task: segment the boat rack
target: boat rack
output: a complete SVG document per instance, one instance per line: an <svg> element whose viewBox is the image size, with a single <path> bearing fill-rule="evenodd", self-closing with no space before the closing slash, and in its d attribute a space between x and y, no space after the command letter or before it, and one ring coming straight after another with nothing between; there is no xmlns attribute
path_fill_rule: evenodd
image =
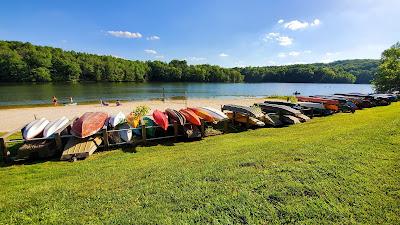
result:
<svg viewBox="0 0 400 225"><path fill-rule="evenodd" d="M147 129L156 128L161 128L157 125L153 126L146 126L142 119L140 127L136 128L126 129L117 129L113 130L109 129L105 126L98 132L91 136L101 137L102 143L97 147L101 147L105 149L112 147L124 145L140 144L144 144L149 141L157 141L159 140L175 138L175 140L179 137L185 136L179 133L179 125L175 122L169 125L169 127L173 127L173 135L164 136L158 137L147 137ZM30 144L34 142L41 141L53 141L56 147L56 151L62 152L67 139L74 137L73 135L69 134L63 134L63 130L64 131L70 128L73 122L76 118L75 118L56 131L52 136L45 138L35 138L28 140L21 138L9 138L14 134L18 132L23 133L25 126L15 129L7 133L0 137L0 150L4 162L8 162L12 161L11 154L8 147L9 144L16 143ZM141 130L141 138L126 142L124 141L114 143L110 143L110 134L116 132L125 131L128 130ZM201 138L205 137L205 128L208 122L201 119L201 124L200 128ZM223 129L223 133L228 133L228 124L231 120L233 125L235 124L234 119L227 119L229 120L220 121L224 123ZM249 123L247 123L246 128L249 128ZM191 125L190 123L186 123L183 125Z"/></svg>

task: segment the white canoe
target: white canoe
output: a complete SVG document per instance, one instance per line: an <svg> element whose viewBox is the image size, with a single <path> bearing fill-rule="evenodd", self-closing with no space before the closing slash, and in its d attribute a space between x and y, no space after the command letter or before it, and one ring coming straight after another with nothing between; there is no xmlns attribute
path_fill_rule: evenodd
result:
<svg viewBox="0 0 400 225"><path fill-rule="evenodd" d="M211 107L199 107L205 110L211 114L212 114L213 117L218 119L219 120L224 120L228 119L227 115L225 114L221 111Z"/></svg>
<svg viewBox="0 0 400 225"><path fill-rule="evenodd" d="M64 116L63 117L57 120L50 122L44 129L43 133L43 137L47 138L54 134L56 131L65 125L69 122L69 119Z"/></svg>
<svg viewBox="0 0 400 225"><path fill-rule="evenodd" d="M109 125L112 127L114 127L118 125L119 124L123 123L125 121L125 117L124 113L120 112L119 113L110 117L109 121Z"/></svg>
<svg viewBox="0 0 400 225"><path fill-rule="evenodd" d="M303 107L313 108L318 109L325 109L324 105L323 103L307 102L297 102L297 104Z"/></svg>
<svg viewBox="0 0 400 225"><path fill-rule="evenodd" d="M132 129L131 131L132 127L128 124L126 123L118 127L118 129L124 129L120 131L119 132L120 138L126 142L130 141L132 138ZM130 130L125 130L125 129L129 129Z"/></svg>
<svg viewBox="0 0 400 225"><path fill-rule="evenodd" d="M49 123L48 119L42 118L34 121L33 121L26 126L23 132L23 135L24 139L28 140L33 138L42 133L44 129Z"/></svg>

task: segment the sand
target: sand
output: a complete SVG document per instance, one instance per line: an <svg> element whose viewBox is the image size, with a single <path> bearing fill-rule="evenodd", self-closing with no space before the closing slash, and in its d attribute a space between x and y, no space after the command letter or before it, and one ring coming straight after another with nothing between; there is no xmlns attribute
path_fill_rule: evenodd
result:
<svg viewBox="0 0 400 225"><path fill-rule="evenodd" d="M99 104L84 105L68 106L46 107L21 108L11 109L4 109L0 110L0 132L10 131L23 126L36 118L44 117L51 121L65 116L70 119L72 119L81 115L86 112L100 111L109 113L110 115L115 114L121 111L126 114L132 111L136 107L140 105L145 105L151 108L150 114L155 109L163 110L167 108L179 109L187 107L208 106L220 109L221 106L225 104L235 104L249 106L257 102L262 102L264 98L232 98L228 99L198 99L178 100L167 100L164 102L160 100L137 101L129 102L125 102L120 106L116 107L114 103L109 106L102 106Z"/></svg>

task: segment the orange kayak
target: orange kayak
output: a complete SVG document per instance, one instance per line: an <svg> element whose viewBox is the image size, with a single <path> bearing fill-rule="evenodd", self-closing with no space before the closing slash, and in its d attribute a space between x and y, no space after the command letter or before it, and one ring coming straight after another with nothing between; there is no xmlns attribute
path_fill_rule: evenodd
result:
<svg viewBox="0 0 400 225"><path fill-rule="evenodd" d="M190 122L191 124L199 126L201 125L201 123L200 119L192 110L188 109L182 109L179 111L186 119L186 120Z"/></svg>
<svg viewBox="0 0 400 225"><path fill-rule="evenodd" d="M212 123L216 122L215 118L205 110L200 108L188 108L188 109L193 111L195 114L203 119L208 122L214 122Z"/></svg>

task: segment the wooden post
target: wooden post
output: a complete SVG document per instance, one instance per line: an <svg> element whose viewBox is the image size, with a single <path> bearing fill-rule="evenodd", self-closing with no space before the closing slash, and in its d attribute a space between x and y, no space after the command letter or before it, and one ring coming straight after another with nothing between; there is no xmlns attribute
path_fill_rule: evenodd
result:
<svg viewBox="0 0 400 225"><path fill-rule="evenodd" d="M174 138L176 142L178 135L178 125L176 121L173 122L174 134Z"/></svg>
<svg viewBox="0 0 400 225"><path fill-rule="evenodd" d="M201 137L203 138L205 135L205 123L203 119L201 119Z"/></svg>
<svg viewBox="0 0 400 225"><path fill-rule="evenodd" d="M62 143L60 135L60 133L55 133L54 138L57 150L60 151L62 150Z"/></svg>
<svg viewBox="0 0 400 225"><path fill-rule="evenodd" d="M3 161L6 162L7 162L8 157L8 153L7 146L5 142L5 139L2 137L0 137L0 149L2 152Z"/></svg>
<svg viewBox="0 0 400 225"><path fill-rule="evenodd" d="M141 126L142 139L143 143L146 143L147 138L146 137L146 126L143 122Z"/></svg>
<svg viewBox="0 0 400 225"><path fill-rule="evenodd" d="M104 147L106 150L109 146L109 142L108 138L107 129L105 128L103 128L102 133L104 143Z"/></svg>
<svg viewBox="0 0 400 225"><path fill-rule="evenodd" d="M228 120L224 120L224 129L223 127L224 133L228 133Z"/></svg>

